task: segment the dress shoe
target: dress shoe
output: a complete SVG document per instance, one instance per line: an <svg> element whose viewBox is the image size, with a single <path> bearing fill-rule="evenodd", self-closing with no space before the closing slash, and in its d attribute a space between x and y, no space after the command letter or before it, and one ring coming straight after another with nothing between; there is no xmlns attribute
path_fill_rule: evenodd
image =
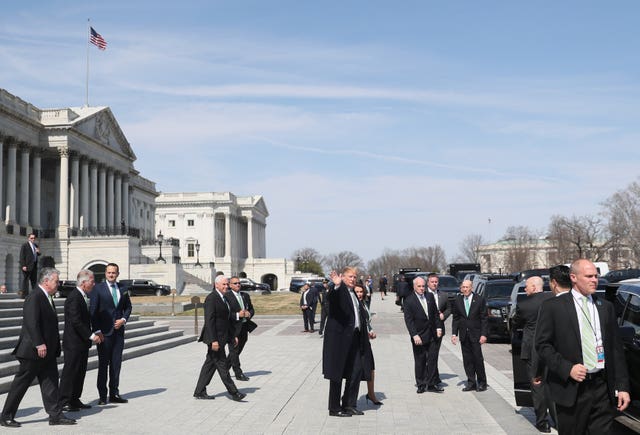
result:
<svg viewBox="0 0 640 435"><path fill-rule="evenodd" d="M478 392L482 392L487 390L487 385L479 385L477 389Z"/></svg>
<svg viewBox="0 0 640 435"><path fill-rule="evenodd" d="M246 397L246 394L238 392L235 393L231 395L232 400L240 402L241 401Z"/></svg>
<svg viewBox="0 0 640 435"><path fill-rule="evenodd" d="M417 393L420 394L424 393L426 390L426 386L422 385L419 385L417 389Z"/></svg>
<svg viewBox="0 0 640 435"><path fill-rule="evenodd" d="M199 400L211 400L215 399L215 396L211 395L208 395L205 391L205 393L196 394L195 393L193 397Z"/></svg>
<svg viewBox="0 0 640 435"><path fill-rule="evenodd" d="M343 410L343 412L351 415L364 415L364 413L356 408L354 407L345 407Z"/></svg>
<svg viewBox="0 0 640 435"><path fill-rule="evenodd" d="M476 389L476 385L474 384L469 384L463 388L462 391L464 392L475 391Z"/></svg>
<svg viewBox="0 0 640 435"><path fill-rule="evenodd" d="M128 403L128 400L123 398L122 397L118 395L113 395L115 396L110 396L109 401L112 403L122 403L120 404Z"/></svg>
<svg viewBox="0 0 640 435"><path fill-rule="evenodd" d="M80 401L78 401L71 404L72 406L81 409L90 409L92 406L84 403Z"/></svg>
<svg viewBox="0 0 640 435"><path fill-rule="evenodd" d="M68 404L63 406L62 410L66 412L77 412L81 409L72 405L70 405Z"/></svg>
<svg viewBox="0 0 640 435"><path fill-rule="evenodd" d="M107 405L107 399L101 397L98 402L98 405L101 406Z"/></svg>
<svg viewBox="0 0 640 435"><path fill-rule="evenodd" d="M546 421L544 421L536 425L536 427L539 432L546 433L550 433L551 431L549 423Z"/></svg>
<svg viewBox="0 0 640 435"><path fill-rule="evenodd" d="M67 417L63 415L53 418L49 418L49 425L74 425L76 424L76 420Z"/></svg>
<svg viewBox="0 0 640 435"><path fill-rule="evenodd" d="M368 395L365 396L367 404L370 400L374 405L383 405L383 402L380 401L374 398L372 398Z"/></svg>
<svg viewBox="0 0 640 435"><path fill-rule="evenodd" d="M7 427L12 427L14 428L21 427L21 423L20 423L13 419L7 418L1 418L0 421L0 426Z"/></svg>
<svg viewBox="0 0 640 435"><path fill-rule="evenodd" d="M340 411L329 411L329 415L331 416L338 417L350 417L353 415Z"/></svg>
<svg viewBox="0 0 640 435"><path fill-rule="evenodd" d="M429 392L441 393L444 392L444 388L442 388L436 385L432 385L427 388L428 393Z"/></svg>
<svg viewBox="0 0 640 435"><path fill-rule="evenodd" d="M248 381L251 379L244 374L242 373L238 375L236 375L236 379L242 381Z"/></svg>

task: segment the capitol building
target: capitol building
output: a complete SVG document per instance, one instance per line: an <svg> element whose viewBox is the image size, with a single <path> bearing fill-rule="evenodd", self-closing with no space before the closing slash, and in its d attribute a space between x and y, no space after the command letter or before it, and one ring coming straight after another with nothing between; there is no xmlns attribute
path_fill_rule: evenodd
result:
<svg viewBox="0 0 640 435"><path fill-rule="evenodd" d="M274 288L285 288L293 272L293 262L282 258L266 259L266 220L268 212L262 196L237 197L231 193L159 193L154 182L143 177L135 168L136 155L110 109L106 107L84 107L41 109L0 88L0 246L0 284L6 284L10 291L17 291L21 277L18 263L20 247L32 231L37 235L42 257L52 261L61 273L61 279L75 279L78 270L92 269L100 280L109 261L120 265L120 279L151 279L176 289L179 294L185 291L208 291L217 271L246 276L258 282L267 282Z"/></svg>

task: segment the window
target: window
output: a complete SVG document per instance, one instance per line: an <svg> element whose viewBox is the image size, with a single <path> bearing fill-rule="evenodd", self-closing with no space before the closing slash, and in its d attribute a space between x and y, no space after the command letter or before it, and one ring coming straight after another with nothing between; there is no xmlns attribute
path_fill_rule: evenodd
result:
<svg viewBox="0 0 640 435"><path fill-rule="evenodd" d="M188 243L187 246L187 257L194 257L195 248L194 247L194 243Z"/></svg>
<svg viewBox="0 0 640 435"><path fill-rule="evenodd" d="M169 220L168 222L168 226L171 227L175 227L175 220Z"/></svg>
<svg viewBox="0 0 640 435"><path fill-rule="evenodd" d="M192 227L194 226L194 220L192 219L188 219L187 222L187 226Z"/></svg>

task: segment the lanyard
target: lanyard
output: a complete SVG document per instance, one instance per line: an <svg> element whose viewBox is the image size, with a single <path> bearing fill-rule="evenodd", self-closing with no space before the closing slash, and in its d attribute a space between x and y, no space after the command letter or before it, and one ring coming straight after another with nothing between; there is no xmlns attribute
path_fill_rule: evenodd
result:
<svg viewBox="0 0 640 435"><path fill-rule="evenodd" d="M596 327L596 315L597 315L596 311L595 304L592 299L591 304L589 304L589 299L587 296L587 305L588 313L586 313L582 304L574 295L573 298L574 300L580 309L580 310L584 316L583 316L587 321L589 326L592 330L594 336L594 340L597 344L598 340L595 325ZM583 324L583 328L587 326Z"/></svg>

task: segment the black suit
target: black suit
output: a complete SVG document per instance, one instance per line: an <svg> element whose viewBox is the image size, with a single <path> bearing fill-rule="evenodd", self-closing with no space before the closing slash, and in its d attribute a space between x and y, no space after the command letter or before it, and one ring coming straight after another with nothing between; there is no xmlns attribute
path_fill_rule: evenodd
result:
<svg viewBox="0 0 640 435"><path fill-rule="evenodd" d="M329 401L329 412L338 412L343 408L356 406L359 384L362 377L362 348L367 336L366 323L366 314L357 299L355 309L353 299L355 295L352 289L347 288L342 282L339 287L328 291L327 296L329 307L329 313L324 333L323 348L323 374L325 378L330 380ZM341 406L340 397L343 379L346 379L344 392ZM358 313L358 323L356 323L356 308Z"/></svg>
<svg viewBox="0 0 640 435"><path fill-rule="evenodd" d="M63 339L64 365L60 381L60 405L79 405L85 378L89 349L92 343L91 336L90 316L88 302L85 298L85 294L80 289L76 289L67 296L64 306L65 310L65 323Z"/></svg>
<svg viewBox="0 0 640 435"><path fill-rule="evenodd" d="M523 334L521 348L521 359L526 361L529 378L533 380L539 373L543 372L543 368L540 362L534 346L534 342L537 320L540 307L545 300L553 297L553 293L549 292L538 292L532 294L517 304L513 319L513 324L515 328L523 327ZM547 410L552 408L545 393L546 387L542 384L536 385L532 383L531 390L534 408L536 416L536 425L540 425L547 420Z"/></svg>
<svg viewBox="0 0 640 435"><path fill-rule="evenodd" d="M615 402L615 390L629 392L629 381L622 343L618 333L614 305L593 295L593 304L599 320L603 343L605 360L605 368L592 378L579 383L569 377L572 366L583 363L581 336L573 291L559 296L545 301L540 309L535 338L535 347L540 358L548 368L547 380L551 394L551 399L555 402L560 433L587 433L587 429L592 433L608 433L612 424Z"/></svg>
<svg viewBox="0 0 640 435"><path fill-rule="evenodd" d="M481 345L479 341L481 336L487 337L488 330L487 309L486 299L483 296L473 293L468 314L466 313L464 296L460 292L453 301L452 308L453 320L452 323L452 336L458 336L460 342L463 359L463 363L467 377L470 386L486 387L487 382Z"/></svg>
<svg viewBox="0 0 640 435"><path fill-rule="evenodd" d="M34 253L34 250L29 242L25 242L21 247L20 251L19 262L21 272L23 277L21 289L23 293L22 296L25 297L29 292L29 284L31 285L31 289L37 289L37 267L39 252ZM21 269L26 266L26 271ZM34 247L37 248L37 244L34 243Z"/></svg>
<svg viewBox="0 0 640 435"><path fill-rule="evenodd" d="M19 361L20 367L11 385L2 413L2 420L10 420L14 419L20 403L32 381L37 377L39 382L45 410L54 419L61 415L61 408L58 402L58 373L56 359L61 353L57 313L51 303L49 298L41 288L37 287L25 300L23 310L23 322L18 342L12 353ZM39 358L36 346L46 344L47 352L44 358Z"/></svg>
<svg viewBox="0 0 640 435"><path fill-rule="evenodd" d="M314 331L315 315L315 310L317 306L317 294L315 290L311 287L306 291L302 292L299 304L302 311L304 327L305 331ZM302 308L302 307L306 305L306 308Z"/></svg>
<svg viewBox="0 0 640 435"><path fill-rule="evenodd" d="M323 333L328 315L329 305L327 299L327 288L323 285L318 294L321 307L321 317L320 322L319 333L321 334Z"/></svg>
<svg viewBox="0 0 640 435"><path fill-rule="evenodd" d="M232 321L230 308L223 296L222 298L215 288L207 297L204 304L204 326L198 341L204 342L207 346L207 354L200 373L194 393L195 396L205 395L207 387L217 369L223 383L230 394L235 395L238 391L229 373L225 348L227 344L233 345L234 338L238 335L237 324ZM218 350L214 351L211 346L213 342L218 342L219 346Z"/></svg>
<svg viewBox="0 0 640 435"><path fill-rule="evenodd" d="M97 388L101 399L107 399L107 372L109 383L109 396L111 397L119 395L119 379L122 361L126 323L116 330L114 326L115 321L124 318L127 322L132 310L130 297L128 292L122 292L116 285L116 290L120 298L116 306L109 283L105 281L95 285L90 295L90 308L91 324L94 330L100 330L104 337L104 341L98 345L99 366L97 380Z"/></svg>
<svg viewBox="0 0 640 435"><path fill-rule="evenodd" d="M428 315L426 314L418 295L415 292L405 297L404 302L404 320L411 339L414 361L416 384L418 388L424 388L436 385L437 343L437 329L442 330L442 325L433 295L427 292L424 294ZM417 346L412 338L416 335L420 336L422 344Z"/></svg>
<svg viewBox="0 0 640 435"><path fill-rule="evenodd" d="M441 346L445 333L445 322L451 314L451 307L447 293L437 290L435 294L428 288L424 291L433 294L436 302L438 313L442 313L444 317L442 320L442 336L436 339L436 366L435 370L436 370L435 376L438 383L441 382L439 370L438 365L438 359Z"/></svg>
<svg viewBox="0 0 640 435"><path fill-rule="evenodd" d="M236 293L232 290L228 290L224 296L230 306L232 323L234 320L236 324L235 328L237 332L238 342L238 346L229 345L229 354L227 360L228 364L228 368L232 368L236 376L243 375L239 358L248 339L248 333L257 326L251 319L255 313L249 294L242 292L238 292L243 302L245 308L250 314L250 318L237 318L237 314L242 308L237 298Z"/></svg>

